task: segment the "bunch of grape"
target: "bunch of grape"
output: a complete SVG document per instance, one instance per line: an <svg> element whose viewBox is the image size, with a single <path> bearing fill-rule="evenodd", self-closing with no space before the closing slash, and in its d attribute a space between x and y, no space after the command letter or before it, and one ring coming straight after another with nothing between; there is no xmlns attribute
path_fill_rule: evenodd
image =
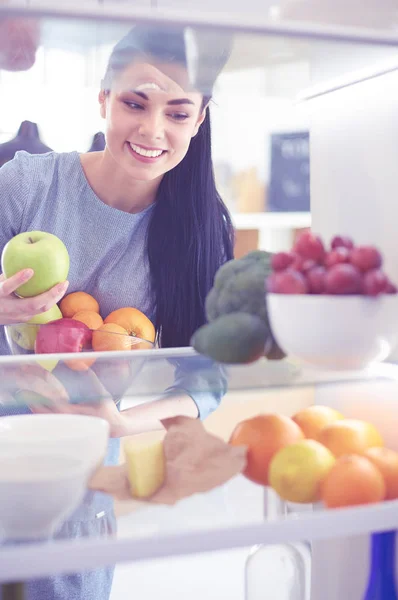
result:
<svg viewBox="0 0 398 600"><path fill-rule="evenodd" d="M380 252L375 246L356 246L351 238L344 236L337 236L332 239L330 249L326 248L321 238L310 232L305 232L297 240L291 252L281 252L274 255L271 262L273 273L266 279L266 289L268 293L291 294L362 295L375 297L384 294L397 294L397 289L382 269L383 260Z"/></svg>

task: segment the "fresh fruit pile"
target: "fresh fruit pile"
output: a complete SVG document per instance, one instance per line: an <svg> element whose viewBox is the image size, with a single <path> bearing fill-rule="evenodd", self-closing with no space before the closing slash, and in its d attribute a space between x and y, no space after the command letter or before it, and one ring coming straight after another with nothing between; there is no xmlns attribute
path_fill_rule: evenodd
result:
<svg viewBox="0 0 398 600"><path fill-rule="evenodd" d="M138 309L131 307L118 308L103 319L100 314L100 305L94 297L83 291L77 291L64 297L58 305L32 318L28 323L38 327L27 327L23 324L10 327L10 333L14 342L24 350L33 351L37 354L62 353L75 353L89 350L100 351L137 349L143 346L139 343L132 343L131 336L151 343L155 342L155 329L151 321ZM19 271L28 268L33 269L34 274L31 279L16 290L17 295L24 297L36 296L65 281L69 271L69 254L63 242L53 234L40 231L20 233L10 240L3 250L1 259L2 271L6 277L10 277ZM64 361L73 370L85 370L94 363L94 359ZM57 361L53 361L53 369Z"/></svg>
<svg viewBox="0 0 398 600"><path fill-rule="evenodd" d="M95 298L86 292L79 291L69 294L62 299L59 306L62 317L48 322L45 327L38 328L33 350L38 354L82 352L87 350L100 351L111 351L137 349L141 347L140 343L132 343L131 336L153 343L155 339L155 330L151 321L138 309L130 307L121 308L112 312L103 320L100 314L100 307ZM86 359L67 360L65 363L74 370L85 370L94 363L94 359Z"/></svg>
<svg viewBox="0 0 398 600"><path fill-rule="evenodd" d="M328 508L354 506L398 499L398 453L385 447L379 431L369 422L355 419L348 419L331 407L318 405L305 408L291 418L277 414L263 414L238 423L232 434L229 443L235 446L247 446L247 463L244 475L255 483L273 488L283 500L298 503L312 503L321 501Z"/></svg>
<svg viewBox="0 0 398 600"><path fill-rule="evenodd" d="M310 232L305 232L297 240L291 252L281 252L272 256L271 264L273 273L266 279L266 289L269 293L290 294L362 295L375 297L381 294L397 294L397 289L382 269L383 259L379 250L373 246L356 246L351 238L343 236L336 236L332 240L328 249L320 237Z"/></svg>

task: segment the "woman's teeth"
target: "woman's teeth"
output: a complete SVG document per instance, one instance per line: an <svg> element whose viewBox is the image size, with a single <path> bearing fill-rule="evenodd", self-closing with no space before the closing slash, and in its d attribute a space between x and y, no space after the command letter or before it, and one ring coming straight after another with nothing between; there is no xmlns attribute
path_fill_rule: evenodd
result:
<svg viewBox="0 0 398 600"><path fill-rule="evenodd" d="M130 144L130 145L134 152L135 152L140 155L145 157L149 157L153 158L158 157L163 153L163 150L147 150L135 145L131 143Z"/></svg>

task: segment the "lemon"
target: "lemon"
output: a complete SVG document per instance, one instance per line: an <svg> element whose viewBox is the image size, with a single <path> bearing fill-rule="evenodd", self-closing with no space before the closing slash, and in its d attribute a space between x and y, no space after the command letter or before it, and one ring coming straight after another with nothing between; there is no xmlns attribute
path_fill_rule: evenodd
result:
<svg viewBox="0 0 398 600"><path fill-rule="evenodd" d="M269 481L271 486L279 495L284 500L296 503L311 503L320 500L320 484L334 464L336 459L328 449L317 441L306 439L284 447L275 454L271 462L269 472Z"/></svg>

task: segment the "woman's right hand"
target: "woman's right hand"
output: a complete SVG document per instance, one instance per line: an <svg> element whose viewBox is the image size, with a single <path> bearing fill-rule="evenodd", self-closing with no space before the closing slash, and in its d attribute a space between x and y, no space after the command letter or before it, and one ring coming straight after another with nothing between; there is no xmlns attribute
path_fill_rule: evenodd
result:
<svg viewBox="0 0 398 600"><path fill-rule="evenodd" d="M34 273L32 269L25 269L8 278L1 274L0 277L0 325L6 325L26 322L38 314L46 312L62 299L70 283L65 282L55 286L48 291L34 297L26 298L19 298L14 293L22 284L27 282L32 277Z"/></svg>

